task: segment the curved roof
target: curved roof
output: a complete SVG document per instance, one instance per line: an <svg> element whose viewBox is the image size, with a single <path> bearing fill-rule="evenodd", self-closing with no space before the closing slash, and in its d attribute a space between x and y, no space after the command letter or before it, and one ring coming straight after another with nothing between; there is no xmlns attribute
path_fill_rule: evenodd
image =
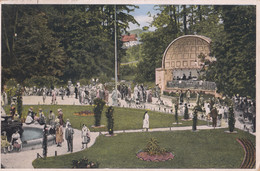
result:
<svg viewBox="0 0 260 171"><path fill-rule="evenodd" d="M210 38L200 35L183 35L185 36L181 36L172 41L168 46L165 51L163 55L162 64L162 68L165 68L165 57L168 51L172 44L173 44L180 39L190 37L199 38L205 41L210 44L211 40Z"/></svg>

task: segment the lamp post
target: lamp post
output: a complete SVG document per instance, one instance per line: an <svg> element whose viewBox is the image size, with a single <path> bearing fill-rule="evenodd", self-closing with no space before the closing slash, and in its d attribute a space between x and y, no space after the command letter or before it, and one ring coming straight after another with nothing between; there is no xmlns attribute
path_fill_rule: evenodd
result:
<svg viewBox="0 0 260 171"><path fill-rule="evenodd" d="M115 36L115 87L116 95L116 99L118 98L117 91L117 35L116 22L117 18L116 20L116 5L114 6L115 10L114 16L115 18L114 24L115 30L115 34L114 32ZM117 100L116 101L116 106L117 104Z"/></svg>

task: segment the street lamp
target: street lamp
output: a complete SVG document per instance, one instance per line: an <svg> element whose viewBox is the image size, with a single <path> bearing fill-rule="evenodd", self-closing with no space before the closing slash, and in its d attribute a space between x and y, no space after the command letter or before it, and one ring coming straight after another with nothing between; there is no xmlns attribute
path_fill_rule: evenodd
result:
<svg viewBox="0 0 260 171"><path fill-rule="evenodd" d="M116 96L118 99L117 90L117 35L116 22L117 18L116 20L116 5L114 6L115 10L114 16L115 18L114 24L115 30L115 34L114 32L115 36L115 86ZM116 107L117 105L117 99L116 101Z"/></svg>

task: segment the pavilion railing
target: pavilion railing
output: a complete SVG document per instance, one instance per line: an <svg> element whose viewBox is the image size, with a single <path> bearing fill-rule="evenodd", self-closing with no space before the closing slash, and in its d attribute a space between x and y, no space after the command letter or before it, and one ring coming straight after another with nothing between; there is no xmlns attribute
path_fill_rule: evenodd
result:
<svg viewBox="0 0 260 171"><path fill-rule="evenodd" d="M216 90L216 86L215 82L206 81L186 80L171 80L173 81L168 81L167 83L167 87L170 88L181 88L194 89L211 90Z"/></svg>

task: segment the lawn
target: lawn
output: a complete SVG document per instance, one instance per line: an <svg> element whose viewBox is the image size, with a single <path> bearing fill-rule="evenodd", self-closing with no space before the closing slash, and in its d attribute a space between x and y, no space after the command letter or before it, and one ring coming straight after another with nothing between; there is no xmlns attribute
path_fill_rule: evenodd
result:
<svg viewBox="0 0 260 171"><path fill-rule="evenodd" d="M107 137L103 135L98 137L94 145L90 148L83 151L66 155L55 157L49 157L46 159L38 159L33 162L33 166L36 168L72 168L72 160L77 160L85 157L94 162L98 162L100 168L239 168L243 160L244 154L243 148L236 140L236 138L248 138L255 144L255 136L239 130L237 134L228 134L223 132L227 129L217 129L215 130L201 130L197 132L185 131L150 132L134 133L122 133L112 137ZM162 162L154 162L142 161L136 157L136 153L140 150L144 148L147 142L151 137L155 137L159 142L160 146L170 150L175 156L173 160Z"/></svg>
<svg viewBox="0 0 260 171"><path fill-rule="evenodd" d="M42 108L46 117L51 109L57 116L57 109L60 108L63 110L64 120L69 119L73 127L77 129L81 129L81 125L84 123L89 127L91 131L107 131L107 127L99 128L93 128L90 126L94 125L94 116L78 116L73 113L82 111L87 110L93 111L93 107L85 105L86 106L70 105L31 105L37 113L39 108ZM124 108L116 107L114 111L114 130L142 129L143 120L143 115L146 110L140 109L136 109ZM171 123L175 122L174 115L172 114L167 114L153 111L149 111L150 128L160 128L164 127L183 126L192 126L192 121L181 121L183 123L179 125L174 125ZM105 115L105 111L108 110L106 106L103 111L101 121L101 125L107 125L107 119ZM28 108L31 106L23 105L23 116L27 116ZM202 121L198 120L198 125L207 125L206 121ZM4 110L9 111L9 107ZM179 121L180 120L184 117L179 117Z"/></svg>

